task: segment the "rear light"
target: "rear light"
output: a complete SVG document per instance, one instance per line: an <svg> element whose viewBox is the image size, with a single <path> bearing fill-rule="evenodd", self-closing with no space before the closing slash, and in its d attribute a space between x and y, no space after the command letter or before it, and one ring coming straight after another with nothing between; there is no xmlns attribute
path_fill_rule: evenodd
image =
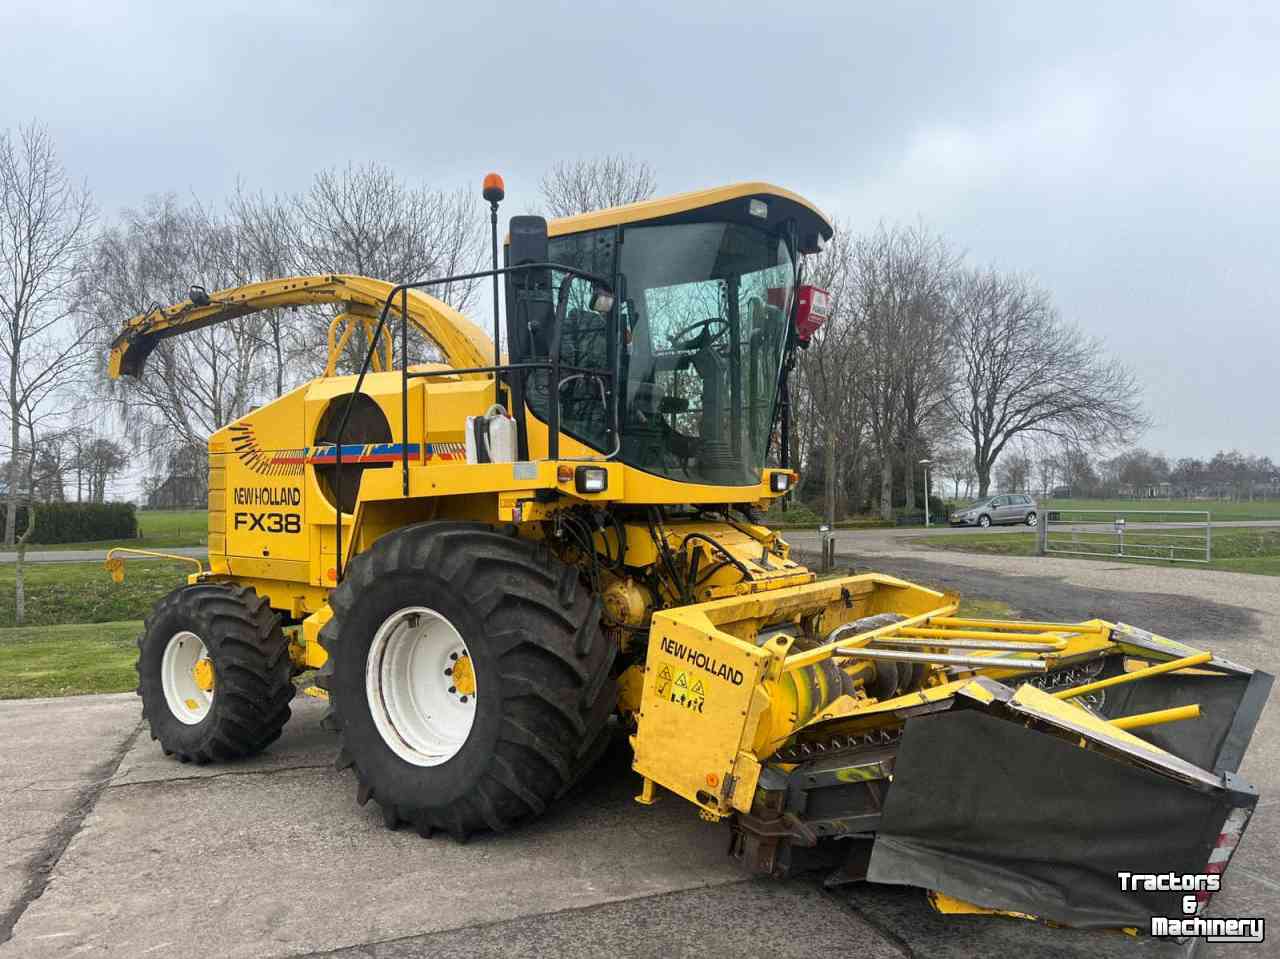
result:
<svg viewBox="0 0 1280 959"><path fill-rule="evenodd" d="M580 466L575 471L575 489L581 493L600 493L606 491L608 483L608 473L605 468Z"/></svg>
<svg viewBox="0 0 1280 959"><path fill-rule="evenodd" d="M830 295L826 290L810 285L803 285L798 288L795 318L795 324L798 341L807 344L812 335L825 323L830 314Z"/></svg>

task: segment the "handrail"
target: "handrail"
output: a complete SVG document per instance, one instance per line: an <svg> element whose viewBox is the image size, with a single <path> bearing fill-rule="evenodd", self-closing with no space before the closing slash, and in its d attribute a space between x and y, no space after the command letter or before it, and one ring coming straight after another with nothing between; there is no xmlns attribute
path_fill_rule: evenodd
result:
<svg viewBox="0 0 1280 959"><path fill-rule="evenodd" d="M356 397L360 393L372 359L385 327L389 311L397 295L401 297L402 337L401 361L402 383L402 469L404 494L408 495L408 402L407 291L469 280L535 270L553 270L568 274L562 284L562 288L574 277L584 278L612 294L612 282L599 274L552 262L537 262L396 285L389 291L381 309L353 389L344 408L335 443L334 503L335 511L335 582L340 582L344 573L342 531L342 454L343 440ZM564 306L567 300L562 291L552 334L552 355L549 364L554 382L560 381L559 342ZM559 396L558 389L552 399L549 417L549 459L558 458L559 422ZM507 369L527 368L530 364L506 364L492 367L496 382ZM487 368L475 368L466 370L429 371L438 375L450 373L483 372ZM423 371L411 375L424 376Z"/></svg>
<svg viewBox="0 0 1280 959"><path fill-rule="evenodd" d="M197 575L203 574L204 570L203 564L198 558L170 553L143 549L123 547L113 547L107 551L104 561L104 568L110 573L116 582L122 582L124 577L124 559L116 554L128 554L132 556L140 556L193 564L196 568Z"/></svg>

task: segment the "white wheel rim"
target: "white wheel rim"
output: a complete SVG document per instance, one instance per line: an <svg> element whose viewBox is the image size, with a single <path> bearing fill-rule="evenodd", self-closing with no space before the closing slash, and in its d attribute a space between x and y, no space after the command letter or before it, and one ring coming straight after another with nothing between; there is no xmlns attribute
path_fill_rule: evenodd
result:
<svg viewBox="0 0 1280 959"><path fill-rule="evenodd" d="M436 766L451 760L465 744L474 723L477 683L468 648L451 622L439 613L426 607L406 607L390 615L376 632L366 660L366 693L371 715L382 738L398 757L415 766Z"/></svg>
<svg viewBox="0 0 1280 959"><path fill-rule="evenodd" d="M196 682L194 672L196 665L200 660L209 658L207 648L201 638L189 631L180 631L172 636L166 645L161 663L161 680L167 706L175 717L185 724L192 725L200 723L208 714L213 701L215 689L205 690Z"/></svg>

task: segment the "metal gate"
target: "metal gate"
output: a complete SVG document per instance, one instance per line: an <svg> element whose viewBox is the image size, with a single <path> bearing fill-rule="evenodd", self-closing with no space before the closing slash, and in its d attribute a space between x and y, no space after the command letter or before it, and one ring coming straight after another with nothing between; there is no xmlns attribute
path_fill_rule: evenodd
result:
<svg viewBox="0 0 1280 959"><path fill-rule="evenodd" d="M1210 515L1209 511L1167 510L1134 510L1122 511L1042 508L1038 537L1038 553L1172 562L1207 563L1211 560L1212 539Z"/></svg>

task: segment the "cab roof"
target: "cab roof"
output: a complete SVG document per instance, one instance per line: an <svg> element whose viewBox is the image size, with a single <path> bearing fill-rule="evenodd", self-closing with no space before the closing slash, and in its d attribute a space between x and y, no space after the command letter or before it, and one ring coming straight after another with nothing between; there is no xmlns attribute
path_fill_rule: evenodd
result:
<svg viewBox="0 0 1280 959"><path fill-rule="evenodd" d="M656 221L676 223L711 217L761 226L762 220L748 213L749 199L760 199L768 205L768 215L763 222L773 228L788 219L796 220L800 237L817 236L829 241L833 234L832 224L812 203L795 193L768 183L753 181L688 192L548 221L548 235L554 237L623 224Z"/></svg>

